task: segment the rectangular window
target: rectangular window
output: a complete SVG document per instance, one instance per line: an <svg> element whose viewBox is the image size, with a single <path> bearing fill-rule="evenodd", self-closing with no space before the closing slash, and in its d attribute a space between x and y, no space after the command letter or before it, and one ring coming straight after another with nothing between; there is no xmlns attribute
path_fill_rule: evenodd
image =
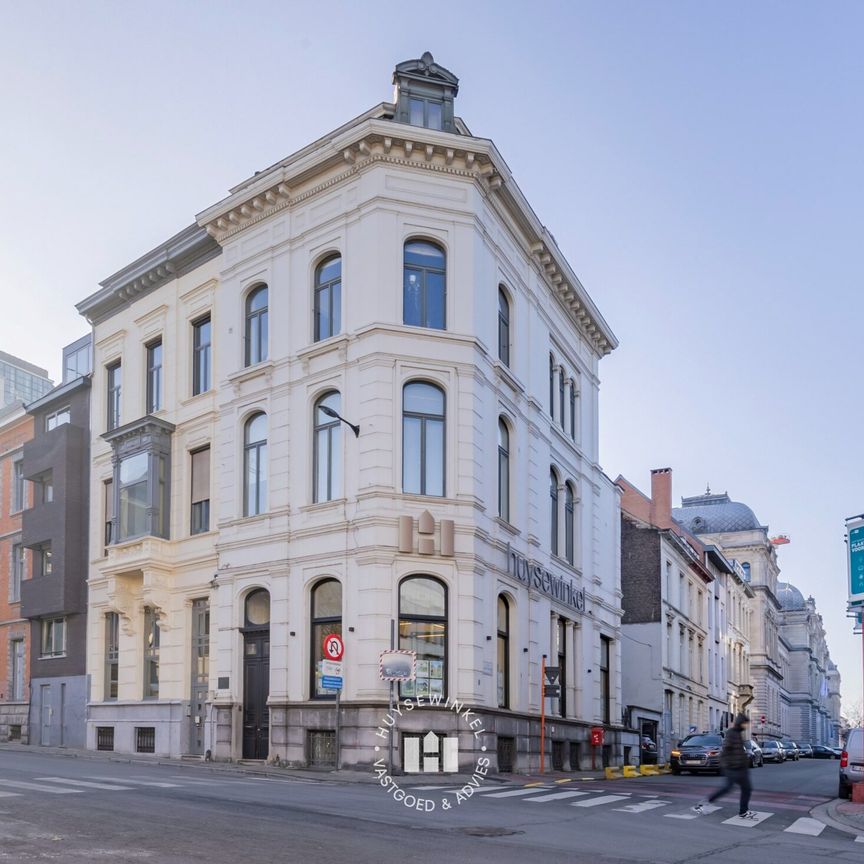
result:
<svg viewBox="0 0 864 864"><path fill-rule="evenodd" d="M609 724L611 716L610 666L611 644L611 640L607 637L601 636L600 680L600 692L602 719L605 724Z"/></svg>
<svg viewBox="0 0 864 864"><path fill-rule="evenodd" d="M120 491L119 498L119 541L147 534L148 484L149 458L147 453L140 453L121 460L119 468Z"/></svg>
<svg viewBox="0 0 864 864"><path fill-rule="evenodd" d="M38 575L45 576L50 576L53 572L53 558L51 544L47 542L37 549L37 555Z"/></svg>
<svg viewBox="0 0 864 864"><path fill-rule="evenodd" d="M16 639L11 641L10 646L10 653L12 661L12 676L10 693L13 702L24 702L25 661L25 644L23 639Z"/></svg>
<svg viewBox="0 0 864 864"><path fill-rule="evenodd" d="M66 618L60 618L44 619L41 623L41 655L43 658L61 656L65 655L66 645Z"/></svg>
<svg viewBox="0 0 864 864"><path fill-rule="evenodd" d="M198 395L209 390L211 386L211 319L209 315L193 324L193 395Z"/></svg>
<svg viewBox="0 0 864 864"><path fill-rule="evenodd" d="M191 534L197 534L209 531L210 487L210 446L191 452Z"/></svg>
<svg viewBox="0 0 864 864"><path fill-rule="evenodd" d="M14 543L11 548L10 577L10 583L9 602L20 602L20 597L21 583L23 579L24 569L24 546L20 543Z"/></svg>
<svg viewBox="0 0 864 864"><path fill-rule="evenodd" d="M105 625L105 685L104 700L116 700L118 696L119 644L119 615L113 611L106 614Z"/></svg>
<svg viewBox="0 0 864 864"><path fill-rule="evenodd" d="M113 542L114 524L114 487L113 480L107 480L104 484L104 546L107 547Z"/></svg>
<svg viewBox="0 0 864 864"><path fill-rule="evenodd" d="M159 662L160 630L157 615L153 609L145 606L144 613L144 691L143 695L145 699L159 699Z"/></svg>
<svg viewBox="0 0 864 864"><path fill-rule="evenodd" d="M557 660L559 671L560 697L559 700L559 712L560 716L565 717L567 708L566 701L566 686L567 664L566 637L566 621L560 617L557 622L556 637L556 643Z"/></svg>
<svg viewBox="0 0 864 864"><path fill-rule="evenodd" d="M70 406L65 407L47 415L45 419L45 427L46 431L50 431L62 425L71 423L71 415Z"/></svg>
<svg viewBox="0 0 864 864"><path fill-rule="evenodd" d="M25 483L23 469L23 460L19 457L13 461L12 465L13 477L12 500L12 512L17 512L23 510L25 505Z"/></svg>
<svg viewBox="0 0 864 864"><path fill-rule="evenodd" d="M91 370L90 356L91 356L89 340L87 344L74 350L71 346L64 350L64 358L63 383L67 383L78 378L89 374Z"/></svg>
<svg viewBox="0 0 864 864"><path fill-rule="evenodd" d="M120 426L121 420L121 399L122 367L119 361L106 368L107 380L107 429L110 431Z"/></svg>
<svg viewBox="0 0 864 864"><path fill-rule="evenodd" d="M146 413L151 414L160 410L163 405L162 382L162 358L163 352L161 338L147 345L146 352L147 366L146 399Z"/></svg>
<svg viewBox="0 0 864 864"><path fill-rule="evenodd" d="M35 499L34 503L45 504L53 502L53 472L48 471L33 480L33 486L35 495Z"/></svg>

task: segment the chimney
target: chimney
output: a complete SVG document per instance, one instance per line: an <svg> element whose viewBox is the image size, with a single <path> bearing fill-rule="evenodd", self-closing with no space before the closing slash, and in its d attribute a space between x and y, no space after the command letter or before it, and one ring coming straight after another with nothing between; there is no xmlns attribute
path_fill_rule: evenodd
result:
<svg viewBox="0 0 864 864"><path fill-rule="evenodd" d="M651 470L651 514L650 519L651 523L660 528L666 529L672 526L671 510L672 506L672 468L660 468Z"/></svg>

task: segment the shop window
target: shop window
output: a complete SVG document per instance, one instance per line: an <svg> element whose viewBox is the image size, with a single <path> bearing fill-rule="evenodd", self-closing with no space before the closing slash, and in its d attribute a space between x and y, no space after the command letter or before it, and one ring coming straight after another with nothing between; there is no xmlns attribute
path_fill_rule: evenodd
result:
<svg viewBox="0 0 864 864"><path fill-rule="evenodd" d="M447 688L447 589L438 579L423 576L405 578L399 585L399 649L416 651L416 679L400 683L401 697L414 697L445 696Z"/></svg>
<svg viewBox="0 0 864 864"><path fill-rule="evenodd" d="M334 691L323 689L322 678L323 643L326 636L333 634L342 635L342 585L337 579L327 579L315 584L311 596L311 616L310 629L312 642L311 647L312 664L310 688L313 698L332 698L336 695Z"/></svg>

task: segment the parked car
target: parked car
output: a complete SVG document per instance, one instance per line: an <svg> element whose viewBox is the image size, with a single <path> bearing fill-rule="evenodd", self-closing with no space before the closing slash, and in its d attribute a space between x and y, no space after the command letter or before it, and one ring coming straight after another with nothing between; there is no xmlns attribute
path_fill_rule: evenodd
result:
<svg viewBox="0 0 864 864"><path fill-rule="evenodd" d="M658 754L656 743L648 736L642 736L640 746L641 764L652 765L657 764Z"/></svg>
<svg viewBox="0 0 864 864"><path fill-rule="evenodd" d="M764 767L764 759L762 749L755 741L749 739L744 742L745 749L748 753L749 759L749 764L751 768L760 767Z"/></svg>
<svg viewBox="0 0 864 864"><path fill-rule="evenodd" d="M840 760L839 773L839 785L838 798L850 798L853 783L864 782L864 728L856 728L849 731Z"/></svg>
<svg viewBox="0 0 864 864"><path fill-rule="evenodd" d="M764 762L768 762L781 763L785 762L787 757L785 751L780 742L772 739L763 741L761 745L762 753Z"/></svg>
<svg viewBox="0 0 864 864"><path fill-rule="evenodd" d="M787 754L787 758L797 762L800 757L800 751L797 744L790 739L782 739L781 743L783 748Z"/></svg>
<svg viewBox="0 0 864 864"><path fill-rule="evenodd" d="M799 744L800 754L802 758L813 758L813 750L812 746L808 744L800 745Z"/></svg>
<svg viewBox="0 0 864 864"><path fill-rule="evenodd" d="M812 750L813 759L835 759L839 758L834 748L823 745L813 745Z"/></svg>
<svg viewBox="0 0 864 864"><path fill-rule="evenodd" d="M686 736L670 754L670 766L673 774L677 775L684 771L688 771L693 773L706 772L720 773L720 755L723 743L722 735L710 733L697 733Z"/></svg>

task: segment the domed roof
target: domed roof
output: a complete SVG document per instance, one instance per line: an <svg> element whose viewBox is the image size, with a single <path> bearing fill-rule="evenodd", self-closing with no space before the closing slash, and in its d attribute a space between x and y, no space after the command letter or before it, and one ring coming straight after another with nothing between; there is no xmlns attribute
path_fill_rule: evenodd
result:
<svg viewBox="0 0 864 864"><path fill-rule="evenodd" d="M737 532L764 529L751 509L743 503L732 501L727 494L707 494L682 499L682 507L673 509L672 516L682 527L696 535L729 532Z"/></svg>
<svg viewBox="0 0 864 864"><path fill-rule="evenodd" d="M806 608L806 602L801 592L795 586L788 582L779 582L776 593L777 599L784 610L797 610Z"/></svg>

